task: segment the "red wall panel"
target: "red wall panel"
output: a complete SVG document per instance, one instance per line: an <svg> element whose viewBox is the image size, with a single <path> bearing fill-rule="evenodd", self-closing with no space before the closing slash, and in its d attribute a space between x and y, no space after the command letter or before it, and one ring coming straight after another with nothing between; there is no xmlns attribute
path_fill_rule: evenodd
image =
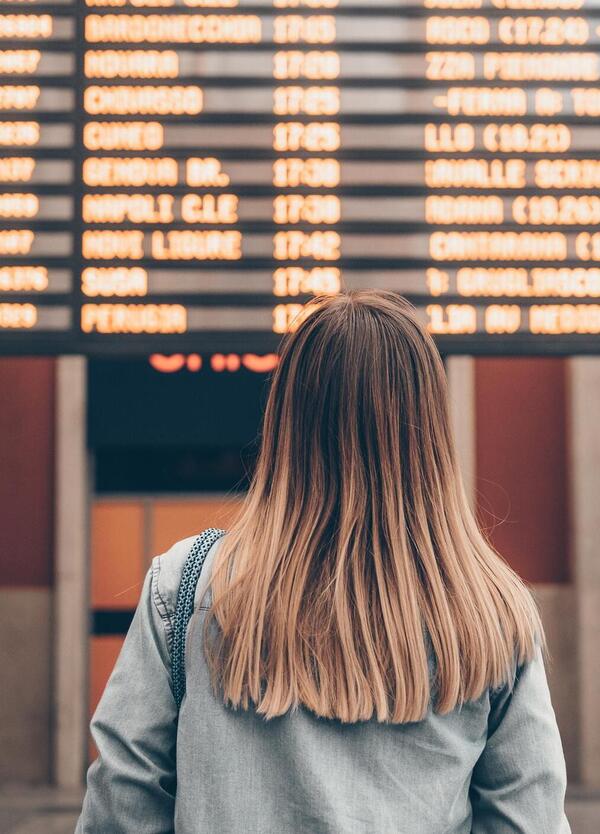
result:
<svg viewBox="0 0 600 834"><path fill-rule="evenodd" d="M564 359L523 357L491 358L475 359L476 445L476 487L478 516L493 545L526 580L533 582L563 582L569 579L568 551L569 521L568 517L566 387L567 366Z"/></svg>
<svg viewBox="0 0 600 834"><path fill-rule="evenodd" d="M2 357L0 364L0 586L47 586L52 584L54 445L54 360L50 358L10 358Z"/></svg>

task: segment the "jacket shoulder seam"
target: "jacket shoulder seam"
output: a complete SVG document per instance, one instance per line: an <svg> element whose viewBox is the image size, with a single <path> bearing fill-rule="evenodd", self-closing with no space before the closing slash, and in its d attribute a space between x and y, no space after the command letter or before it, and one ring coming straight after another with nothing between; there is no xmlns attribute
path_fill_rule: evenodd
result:
<svg viewBox="0 0 600 834"><path fill-rule="evenodd" d="M162 556L157 556L152 561L152 596L154 604L161 618L166 634L169 652L172 648L173 630L172 615L165 600L161 594L159 587Z"/></svg>

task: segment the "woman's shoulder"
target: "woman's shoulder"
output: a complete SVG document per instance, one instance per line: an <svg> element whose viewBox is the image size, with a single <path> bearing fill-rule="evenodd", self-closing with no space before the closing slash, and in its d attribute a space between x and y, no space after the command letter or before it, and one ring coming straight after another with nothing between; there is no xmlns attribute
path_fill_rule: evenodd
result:
<svg viewBox="0 0 600 834"><path fill-rule="evenodd" d="M190 536L174 542L165 552L153 557L151 563L153 592L155 601L159 605L163 604L170 616L174 612L178 590L184 565L196 537Z"/></svg>
<svg viewBox="0 0 600 834"><path fill-rule="evenodd" d="M162 553L153 557L151 564L153 592L154 600L158 607L163 608L170 617L174 615L178 592L185 563L195 542L200 534L200 533L178 540ZM196 593L196 602L202 593L203 594L209 569L209 565L216 549L217 540L212 545L208 551Z"/></svg>

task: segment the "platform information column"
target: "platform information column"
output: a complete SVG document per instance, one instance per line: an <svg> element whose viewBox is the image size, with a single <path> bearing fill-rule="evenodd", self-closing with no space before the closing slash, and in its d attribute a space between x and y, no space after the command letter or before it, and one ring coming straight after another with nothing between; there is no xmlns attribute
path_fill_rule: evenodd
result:
<svg viewBox="0 0 600 834"><path fill-rule="evenodd" d="M74 89L76 68L74 45L76 22L74 5L69 2L45 4L42 8L34 1L26 3L0 2L0 332L20 339L25 333L32 347L52 341L56 348L71 344L74 338L72 308L75 252L73 226L76 211L73 189L77 172L73 158L76 114Z"/></svg>

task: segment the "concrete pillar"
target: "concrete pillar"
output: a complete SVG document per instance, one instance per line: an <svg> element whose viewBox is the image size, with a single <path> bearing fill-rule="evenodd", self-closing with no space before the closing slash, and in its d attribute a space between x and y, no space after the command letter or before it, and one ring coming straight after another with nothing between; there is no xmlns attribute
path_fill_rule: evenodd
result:
<svg viewBox="0 0 600 834"><path fill-rule="evenodd" d="M55 560L54 635L53 772L54 782L60 787L71 788L81 785L85 773L87 730L87 690L88 597L89 535L88 511L90 490L86 444L86 360L82 357L71 356L58 358L56 384L56 449Z"/></svg>
<svg viewBox="0 0 600 834"><path fill-rule="evenodd" d="M475 505L475 481L476 471L475 448L475 402L474 379L474 358L470 356L453 356L447 358L445 363L447 371L449 389L451 422L466 492L471 501L471 506Z"/></svg>
<svg viewBox="0 0 600 834"><path fill-rule="evenodd" d="M573 557L578 615L577 626L578 640L580 751L580 778L583 784L592 787L600 787L600 356L570 358L570 420L572 520L572 539L571 552Z"/></svg>

